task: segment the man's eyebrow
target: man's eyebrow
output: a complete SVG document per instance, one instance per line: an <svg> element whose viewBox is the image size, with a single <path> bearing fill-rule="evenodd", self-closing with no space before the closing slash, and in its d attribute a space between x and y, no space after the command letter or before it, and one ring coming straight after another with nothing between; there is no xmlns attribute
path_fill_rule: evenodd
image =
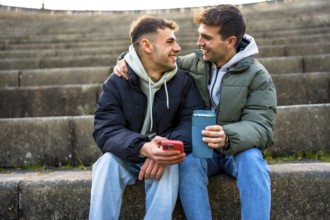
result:
<svg viewBox="0 0 330 220"><path fill-rule="evenodd" d="M176 38L174 37L170 37L166 39L167 42L172 41L176 41Z"/></svg>

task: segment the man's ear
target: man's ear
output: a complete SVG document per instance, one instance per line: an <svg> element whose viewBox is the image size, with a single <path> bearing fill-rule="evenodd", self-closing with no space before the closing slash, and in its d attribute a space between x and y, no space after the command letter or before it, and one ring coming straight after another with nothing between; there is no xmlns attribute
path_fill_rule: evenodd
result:
<svg viewBox="0 0 330 220"><path fill-rule="evenodd" d="M147 53L151 53L151 42L147 39L145 38L140 41L142 43L140 43L143 50Z"/></svg>
<svg viewBox="0 0 330 220"><path fill-rule="evenodd" d="M237 38L235 36L230 36L232 37L228 37L226 40L226 48L229 49L235 48L236 42L237 42Z"/></svg>

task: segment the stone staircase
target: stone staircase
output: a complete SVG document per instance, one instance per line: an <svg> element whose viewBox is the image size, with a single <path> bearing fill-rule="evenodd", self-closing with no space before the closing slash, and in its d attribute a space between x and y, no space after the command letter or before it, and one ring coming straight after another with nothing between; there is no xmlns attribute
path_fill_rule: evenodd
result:
<svg viewBox="0 0 330 220"><path fill-rule="evenodd" d="M197 29L192 22L193 13L198 8L131 12L76 13L44 11L8 10L0 6L0 172L0 219L88 219L91 179L91 166L101 154L91 136L93 129L93 116L102 83L112 71L113 66L119 54L127 49L129 44L128 30L131 20L145 13L170 18L178 22L181 28L177 36L183 55L196 49ZM258 58L266 67L272 75L278 94L278 111L275 128L275 144L265 154L272 157L297 158L313 154L317 159L302 160L270 164L272 184L272 208L271 219L327 219L330 214L330 163L318 159L324 155L330 157L330 45L328 41L330 34L330 2L326 0L286 0L239 6L246 17L248 25L247 33L255 37L260 51ZM235 180L224 174L210 178L209 189L214 219L240 219L240 202ZM128 187L125 192L121 219L142 219L144 211L144 196L143 183L139 181L136 185ZM179 200L172 219L185 219Z"/></svg>

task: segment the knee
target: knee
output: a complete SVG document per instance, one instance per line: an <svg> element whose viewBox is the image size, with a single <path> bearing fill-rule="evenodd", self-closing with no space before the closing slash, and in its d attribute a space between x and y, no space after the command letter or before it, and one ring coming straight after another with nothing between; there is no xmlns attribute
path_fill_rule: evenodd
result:
<svg viewBox="0 0 330 220"><path fill-rule="evenodd" d="M235 156L235 162L238 166L239 167L249 167L248 171L249 170L251 171L255 169L258 170L264 170L267 172L269 172L268 166L266 161L264 159L261 151L257 148L251 148L240 153Z"/></svg>
<svg viewBox="0 0 330 220"><path fill-rule="evenodd" d="M235 156L235 160L238 161L248 162L255 163L259 161L260 159L263 160L263 157L261 151L257 148L252 148L241 152L236 155Z"/></svg>
<svg viewBox="0 0 330 220"><path fill-rule="evenodd" d="M98 168L105 169L110 169L108 168L113 167L119 165L120 163L116 157L112 154L107 152L108 153L105 153L94 163L93 167L93 171L96 170L100 169Z"/></svg>

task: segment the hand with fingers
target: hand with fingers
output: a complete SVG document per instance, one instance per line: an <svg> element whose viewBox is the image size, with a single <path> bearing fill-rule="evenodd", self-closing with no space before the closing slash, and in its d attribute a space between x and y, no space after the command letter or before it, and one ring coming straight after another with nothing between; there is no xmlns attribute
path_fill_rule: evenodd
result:
<svg viewBox="0 0 330 220"><path fill-rule="evenodd" d="M162 150L161 145L162 140L166 140L167 139L159 136L156 136L152 141L144 144L140 150L140 154L147 158L141 168L139 175L139 180L151 178L159 179L164 171L166 165L170 165L175 164L182 162L185 158L186 154L177 150L170 151Z"/></svg>
<svg viewBox="0 0 330 220"><path fill-rule="evenodd" d="M115 67L113 68L113 72L116 76L121 77L122 77L127 80L128 78L128 70L126 61L123 58L122 60L118 60Z"/></svg>
<svg viewBox="0 0 330 220"><path fill-rule="evenodd" d="M228 146L228 138L223 129L220 125L214 125L210 126L207 126L202 132L203 136L204 134L203 141L203 142L207 143L209 147L214 149L219 148L227 148Z"/></svg>

